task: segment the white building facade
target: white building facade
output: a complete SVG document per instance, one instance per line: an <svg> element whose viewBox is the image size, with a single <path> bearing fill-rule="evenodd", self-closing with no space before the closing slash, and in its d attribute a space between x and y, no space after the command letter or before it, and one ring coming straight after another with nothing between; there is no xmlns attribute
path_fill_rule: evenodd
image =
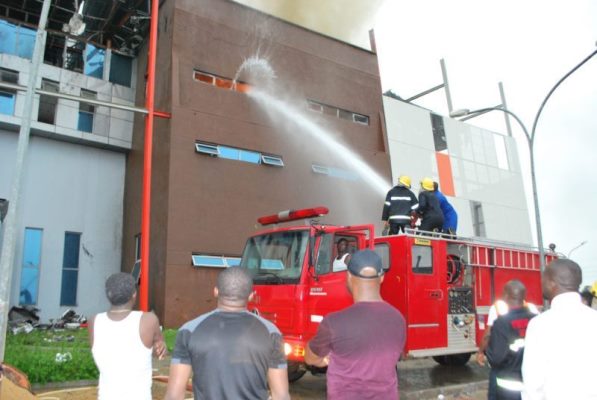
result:
<svg viewBox="0 0 597 400"><path fill-rule="evenodd" d="M389 152L394 183L402 174L411 176L415 193L419 188L418 182L427 176L439 183L440 189L447 197L458 213L458 235L474 236L525 244L532 244L530 223L516 144L514 138L462 123L456 120L438 115L417 106L385 96L383 96Z"/></svg>
<svg viewBox="0 0 597 400"><path fill-rule="evenodd" d="M50 96L36 95L32 110L23 110L25 93L0 87L0 198L8 198L14 170L19 129L23 116L31 116L31 137L23 171L19 214L17 220L16 250L13 271L11 305L32 305L40 308L42 320L59 317L65 309L73 308L78 314L88 315L104 310L108 306L104 291L104 282L109 275L121 270L121 257L124 183L126 155L131 147L134 113ZM134 105L135 61L107 50L82 43L71 43L78 53L68 55L68 42L62 55L53 55L49 36L43 63L38 74L37 88L76 96L129 105ZM0 34L12 41L0 44L0 81L27 86L34 38L34 30L0 21Z"/></svg>

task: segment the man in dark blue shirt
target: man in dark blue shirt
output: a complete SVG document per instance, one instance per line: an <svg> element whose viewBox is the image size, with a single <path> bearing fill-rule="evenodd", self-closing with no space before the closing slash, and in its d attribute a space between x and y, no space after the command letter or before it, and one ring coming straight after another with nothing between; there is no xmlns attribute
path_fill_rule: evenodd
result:
<svg viewBox="0 0 597 400"><path fill-rule="evenodd" d="M274 324L247 311L246 306L252 294L252 277L246 270L239 267L230 267L219 274L214 292L217 302L217 309L184 324L179 330L172 356L166 400L180 400L184 399L186 385L193 372L193 394L195 400L265 400L269 398L268 383L272 400L289 400L287 369L281 333Z"/></svg>

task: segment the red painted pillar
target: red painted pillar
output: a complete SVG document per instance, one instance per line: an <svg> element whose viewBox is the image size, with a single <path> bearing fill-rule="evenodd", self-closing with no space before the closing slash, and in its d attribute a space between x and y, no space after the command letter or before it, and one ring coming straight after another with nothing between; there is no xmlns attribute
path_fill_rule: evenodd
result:
<svg viewBox="0 0 597 400"><path fill-rule="evenodd" d="M149 259L151 199L152 155L154 116L155 74L157 48L157 38L158 18L159 0L152 0L148 51L147 72L146 95L145 107L149 111L145 118L144 155L142 194L141 240L141 262L139 296L139 306L142 311L149 311Z"/></svg>

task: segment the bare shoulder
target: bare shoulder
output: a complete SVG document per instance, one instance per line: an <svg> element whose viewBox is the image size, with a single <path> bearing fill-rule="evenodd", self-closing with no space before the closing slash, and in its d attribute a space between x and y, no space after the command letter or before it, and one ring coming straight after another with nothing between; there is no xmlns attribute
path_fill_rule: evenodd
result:
<svg viewBox="0 0 597 400"><path fill-rule="evenodd" d="M159 320L156 314L151 311L149 312L143 312L141 319L141 324L144 328L151 329L159 328Z"/></svg>

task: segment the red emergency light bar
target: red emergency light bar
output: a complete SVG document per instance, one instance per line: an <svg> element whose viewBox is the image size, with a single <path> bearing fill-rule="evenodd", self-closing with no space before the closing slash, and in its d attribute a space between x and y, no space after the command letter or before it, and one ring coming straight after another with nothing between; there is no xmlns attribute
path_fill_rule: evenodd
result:
<svg viewBox="0 0 597 400"><path fill-rule="evenodd" d="M262 225L267 225L309 218L325 215L329 213L329 209L326 207L314 207L312 208L296 210L288 210L280 212L277 214L261 217L257 221Z"/></svg>

